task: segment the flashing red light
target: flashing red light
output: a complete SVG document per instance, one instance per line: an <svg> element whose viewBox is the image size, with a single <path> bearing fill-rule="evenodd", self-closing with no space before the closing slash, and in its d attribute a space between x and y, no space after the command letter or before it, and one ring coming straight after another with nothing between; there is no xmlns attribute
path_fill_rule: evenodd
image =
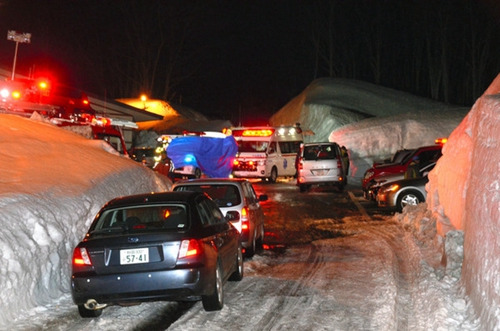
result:
<svg viewBox="0 0 500 331"><path fill-rule="evenodd" d="M90 257L86 249L87 248L80 248L76 247L73 253L73 264L78 265L86 265L91 266L92 264Z"/></svg>
<svg viewBox="0 0 500 331"><path fill-rule="evenodd" d="M184 240L182 241L180 246L178 258L185 258L195 256L201 253L201 248L200 244L197 240L193 239L189 239L191 240Z"/></svg>
<svg viewBox="0 0 500 331"><path fill-rule="evenodd" d="M239 165L240 162L239 161L235 159L234 161L233 159L233 165Z"/></svg>
<svg viewBox="0 0 500 331"><path fill-rule="evenodd" d="M13 99L20 99L22 94L21 93L20 91L16 90L14 90L11 94Z"/></svg>
<svg viewBox="0 0 500 331"><path fill-rule="evenodd" d="M249 137L267 137L271 136L274 132L274 130L272 129L247 129L242 132L242 136Z"/></svg>
<svg viewBox="0 0 500 331"><path fill-rule="evenodd" d="M45 81L40 81L39 83L38 81L38 86L39 88L44 90L48 88L49 86L49 84Z"/></svg>
<svg viewBox="0 0 500 331"><path fill-rule="evenodd" d="M10 93L8 89L5 88L0 91L0 96L5 99L9 97L10 95Z"/></svg>
<svg viewBox="0 0 500 331"><path fill-rule="evenodd" d="M92 118L92 124L102 126L110 126L111 124L111 119L103 117L95 118L96 117Z"/></svg>

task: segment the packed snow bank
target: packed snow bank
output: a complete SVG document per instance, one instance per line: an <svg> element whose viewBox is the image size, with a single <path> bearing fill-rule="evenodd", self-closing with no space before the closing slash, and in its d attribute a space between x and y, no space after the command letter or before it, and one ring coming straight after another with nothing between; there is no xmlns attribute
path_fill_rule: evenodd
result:
<svg viewBox="0 0 500 331"><path fill-rule="evenodd" d="M327 141L331 132L345 125L353 123L366 118L391 116L409 113L420 115L431 114L445 110L462 112L464 116L467 109L449 105L403 92L361 81L337 78L322 78L314 81L302 92L271 117L270 125L290 125L299 122L305 131L311 130L315 135L306 138L307 141Z"/></svg>
<svg viewBox="0 0 500 331"><path fill-rule="evenodd" d="M270 118L271 125L287 125L299 122L306 133L304 141L334 141L346 147L350 153L350 183L358 186L364 173L373 163L390 157L399 149L408 149L433 144L436 138L447 137L468 112L469 108L453 106L372 84L353 80L334 78L323 78L314 81L301 93Z"/></svg>
<svg viewBox="0 0 500 331"><path fill-rule="evenodd" d="M363 120L332 131L329 137L329 141L333 141L345 146L349 151L350 167L349 179L352 184L360 184L365 171L372 166L373 162L389 158L399 149L411 149L434 144L436 138L448 137L465 116L465 112L449 111L443 111L425 114L425 116L414 114L405 114L386 117L379 117Z"/></svg>
<svg viewBox="0 0 500 331"><path fill-rule="evenodd" d="M0 182L0 209L2 213L0 221L0 283L2 302L2 313L0 317L0 325L14 319L20 311L48 303L69 291L70 263L73 248L82 239L92 220L104 203L118 196L155 191L169 190L171 183L168 179L129 159L110 152L109 145L101 141L93 141L49 124L11 115L0 115L1 149L0 166L2 170Z"/></svg>
<svg viewBox="0 0 500 331"><path fill-rule="evenodd" d="M443 155L429 176L428 193L429 207L438 221L438 230L442 236L452 229L464 230L464 258L462 272L463 282L485 329L490 330L498 330L500 325L500 279L498 275L500 268L500 235L498 231L500 226L500 74L481 98L477 101L468 115L452 134L443 151Z"/></svg>

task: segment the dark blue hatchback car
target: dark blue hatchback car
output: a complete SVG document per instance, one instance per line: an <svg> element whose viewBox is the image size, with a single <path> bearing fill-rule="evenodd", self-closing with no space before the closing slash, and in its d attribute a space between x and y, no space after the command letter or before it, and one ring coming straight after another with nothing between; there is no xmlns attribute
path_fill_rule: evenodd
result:
<svg viewBox="0 0 500 331"><path fill-rule="evenodd" d="M71 285L73 300L77 306L82 317L98 317L104 308L110 305L127 305L149 301L186 301L201 300L206 311L220 310L223 306L223 283L227 280L241 280L243 276L243 260L239 231L227 221L218 207L206 194L197 192L167 192L144 194L118 198L109 202L99 211L85 237L73 251Z"/></svg>

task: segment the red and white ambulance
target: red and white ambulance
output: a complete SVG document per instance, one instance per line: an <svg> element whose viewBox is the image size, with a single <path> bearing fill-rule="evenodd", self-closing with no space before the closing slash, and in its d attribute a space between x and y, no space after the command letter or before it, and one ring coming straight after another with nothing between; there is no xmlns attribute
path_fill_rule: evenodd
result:
<svg viewBox="0 0 500 331"><path fill-rule="evenodd" d="M296 176L296 170L295 164L298 151L303 140L302 130L298 124L294 126L265 127L237 127L232 129L232 134L236 141L238 146L238 152L233 164L233 177L254 178L260 178L274 183L278 177Z"/></svg>

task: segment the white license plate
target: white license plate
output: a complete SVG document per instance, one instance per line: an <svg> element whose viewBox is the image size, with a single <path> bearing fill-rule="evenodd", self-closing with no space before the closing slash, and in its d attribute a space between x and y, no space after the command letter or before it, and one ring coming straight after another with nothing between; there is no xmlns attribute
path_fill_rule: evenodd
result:
<svg viewBox="0 0 500 331"><path fill-rule="evenodd" d="M325 176L328 172L328 170L314 170L312 171L314 175L319 176Z"/></svg>
<svg viewBox="0 0 500 331"><path fill-rule="evenodd" d="M138 248L134 249L120 250L120 264L123 265L131 264L148 263L149 261L149 249L147 248Z"/></svg>

